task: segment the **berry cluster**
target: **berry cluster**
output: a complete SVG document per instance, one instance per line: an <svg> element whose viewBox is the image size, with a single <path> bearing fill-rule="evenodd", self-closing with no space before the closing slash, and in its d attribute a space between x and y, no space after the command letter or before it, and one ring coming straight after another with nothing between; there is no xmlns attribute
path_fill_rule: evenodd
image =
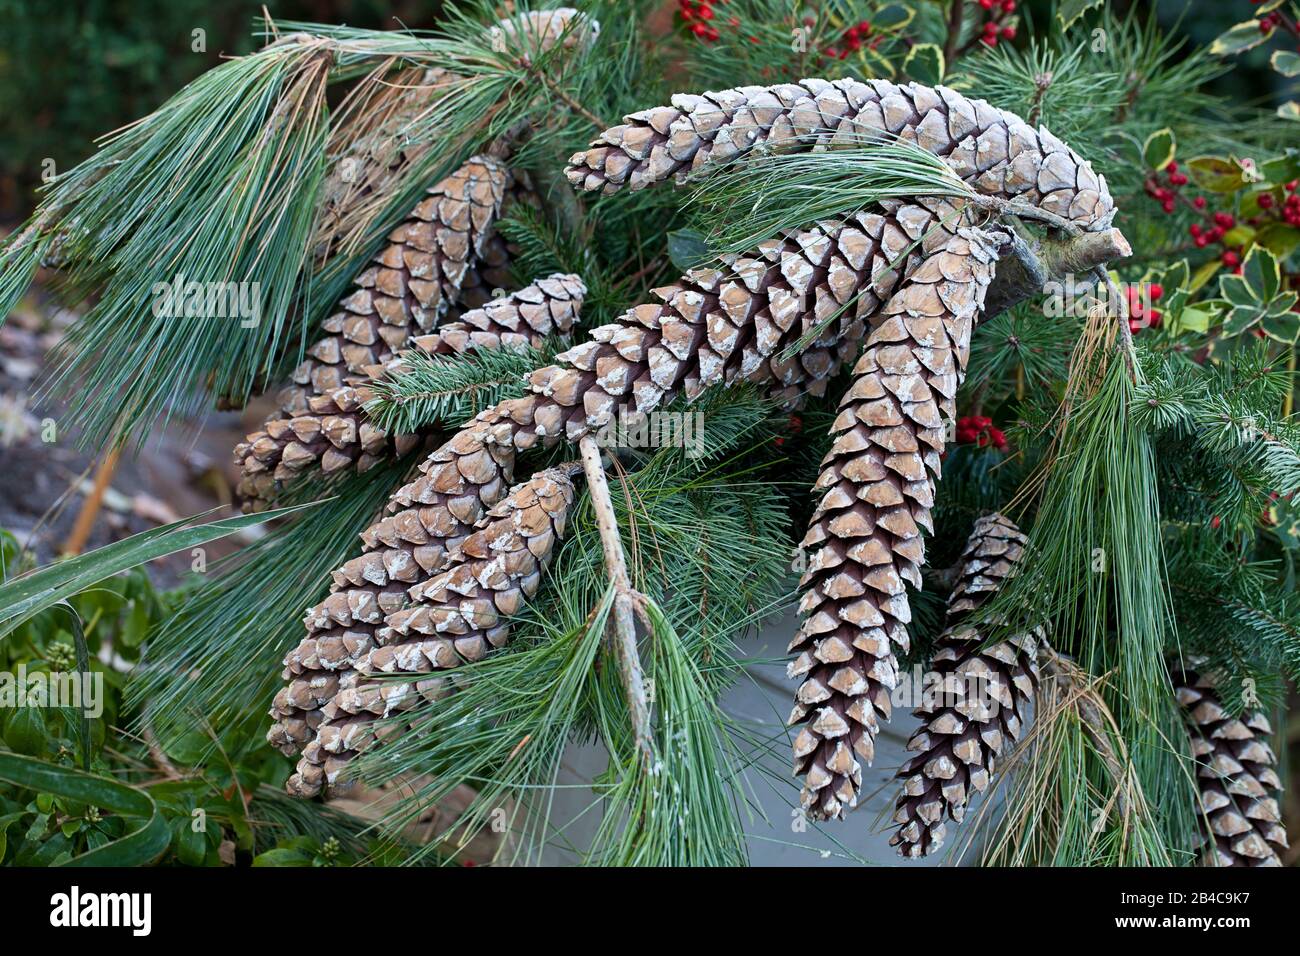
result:
<svg viewBox="0 0 1300 956"><path fill-rule="evenodd" d="M725 4L728 0L678 0L679 17L688 25L688 30L703 41L711 43L720 39L720 32L714 22L717 14L713 8L713 4ZM734 27L739 26L740 20L734 16L728 18L727 24Z"/></svg>
<svg viewBox="0 0 1300 956"><path fill-rule="evenodd" d="M872 39L873 28L870 22L864 20L846 29L837 44L833 44L822 48L822 53L827 57L834 59L845 59L852 53L859 51L865 46L871 49L876 49L883 37L878 36Z"/></svg>
<svg viewBox="0 0 1300 956"><path fill-rule="evenodd" d="M988 13L989 17L983 24L979 41L990 47L996 46L1000 38L1010 40L1016 36L1016 28L1014 24L1005 21L1016 11L1016 0L976 0L978 6Z"/></svg>
<svg viewBox="0 0 1300 956"><path fill-rule="evenodd" d="M1141 284L1129 284L1124 288L1128 309L1128 323L1130 331L1135 334L1146 328L1156 328L1161 324L1162 312L1148 304L1148 297L1144 296ZM1145 286L1151 303L1157 301L1163 296L1163 286L1157 283L1150 283Z"/></svg>
<svg viewBox="0 0 1300 956"><path fill-rule="evenodd" d="M961 444L973 444L981 448L992 447L1000 451L1007 451L1008 445L1005 433L994 425L989 417L973 415L960 417L957 421L955 435L956 441Z"/></svg>

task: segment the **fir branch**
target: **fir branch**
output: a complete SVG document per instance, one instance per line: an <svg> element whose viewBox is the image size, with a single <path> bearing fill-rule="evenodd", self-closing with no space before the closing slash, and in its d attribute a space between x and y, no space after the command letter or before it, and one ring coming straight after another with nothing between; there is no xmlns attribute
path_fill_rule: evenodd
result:
<svg viewBox="0 0 1300 956"><path fill-rule="evenodd" d="M399 368L370 385L374 397L363 407L376 426L392 434L417 434L435 427L458 427L483 410L504 400L525 394L527 374L546 363L554 347L539 349L475 349L458 356L432 356L414 351L406 353Z"/></svg>

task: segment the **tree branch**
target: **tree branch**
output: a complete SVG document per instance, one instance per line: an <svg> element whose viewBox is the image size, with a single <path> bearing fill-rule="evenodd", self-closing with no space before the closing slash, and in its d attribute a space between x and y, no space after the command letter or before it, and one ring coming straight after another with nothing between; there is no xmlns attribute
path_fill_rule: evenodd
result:
<svg viewBox="0 0 1300 956"><path fill-rule="evenodd" d="M614 644L633 729L636 748L647 767L652 757L649 709L641 664L637 647L634 604L640 596L632 587L599 447L594 435L589 433L578 440L581 459L598 525L608 575L614 589L613 619L614 631Z"/></svg>

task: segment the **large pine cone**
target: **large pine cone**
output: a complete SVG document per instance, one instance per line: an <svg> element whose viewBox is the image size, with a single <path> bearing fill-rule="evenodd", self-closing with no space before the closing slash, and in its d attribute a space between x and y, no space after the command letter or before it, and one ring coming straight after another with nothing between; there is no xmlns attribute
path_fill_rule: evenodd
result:
<svg viewBox="0 0 1300 956"><path fill-rule="evenodd" d="M996 513L977 520L960 561L959 576L948 603L946 629L937 642L931 664L939 679L933 695L912 713L922 722L909 741L908 750L915 753L897 773L903 782L893 819L899 826L890 841L904 857L923 857L943 846L947 818L960 823L974 794L985 790L996 770L996 760L1011 748L1028 722L1038 682L1037 653L1045 638L1039 629L986 646L986 634L966 621L972 612L991 600L1014 571L1026 548L1026 539L1010 520Z"/></svg>
<svg viewBox="0 0 1300 956"><path fill-rule="evenodd" d="M1177 698L1188 721L1203 816L1209 831L1205 865L1234 867L1281 866L1280 852L1289 846L1281 818L1278 800L1283 786L1275 769L1277 761L1269 741L1273 732L1267 719L1258 711L1233 719L1223 707L1213 682L1193 669L1174 674Z"/></svg>
<svg viewBox="0 0 1300 956"><path fill-rule="evenodd" d="M800 609L804 619L790 649L798 655L789 666L789 676L803 678L789 723L803 725L794 741L795 773L806 776L800 802L814 820L838 817L855 804L861 781L859 758L871 763L880 720L890 717L889 693L897 681L896 648L907 651L910 611L905 585L921 586L920 569L925 559L922 531L933 532L930 514L945 441L945 424L955 418L955 397L965 373L971 332L993 273L999 238L959 225L942 248L934 252L884 306L884 322L872 332L832 429L835 439L815 486L822 496L802 545L809 553Z"/></svg>
<svg viewBox="0 0 1300 956"><path fill-rule="evenodd" d="M338 773L354 755L375 742L374 719L411 707L419 700L435 700L449 691L445 677L433 676L417 681L366 681L367 674L435 674L482 658L509 640L508 620L535 594L558 539L562 538L575 491L567 472L553 468L536 474L488 511L443 570L423 586L418 607L389 616L394 627L379 630L377 644L348 671L338 676L338 693L320 709L322 719L287 785L292 793L308 797L337 782Z"/></svg>

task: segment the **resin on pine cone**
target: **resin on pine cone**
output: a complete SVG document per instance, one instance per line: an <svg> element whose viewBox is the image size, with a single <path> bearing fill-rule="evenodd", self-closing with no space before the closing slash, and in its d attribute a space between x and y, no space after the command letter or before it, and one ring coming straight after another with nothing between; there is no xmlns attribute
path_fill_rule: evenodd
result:
<svg viewBox="0 0 1300 956"><path fill-rule="evenodd" d="M967 621L971 613L992 599L1015 570L1027 544L1024 535L1004 516L993 514L977 519L960 560L958 578L947 605L947 625L932 654L932 669L940 679L913 714L922 723L909 739L908 750L914 753L897 774L903 782L893 818L898 827L890 841L903 857L920 858L942 847L948 819L960 823L973 796L986 790L996 770L996 761L1011 749L1028 723L1038 683L1037 653L1045 638L1039 628L986 646L987 629Z"/></svg>
<svg viewBox="0 0 1300 956"><path fill-rule="evenodd" d="M490 650L504 646L510 636L509 621L536 592L558 541L563 537L575 490L566 469L547 469L518 486L484 515L441 572L420 587L416 606L388 615L389 626L378 630L376 644L356 662L356 667L339 677L337 694L322 707L317 729L288 785L291 792L307 797L337 782L338 773L354 755L377 741L374 721L424 700L436 700L450 690L446 677L437 674L484 658ZM393 674L432 675L419 680L379 682L368 677Z"/></svg>
<svg viewBox="0 0 1300 956"><path fill-rule="evenodd" d="M1233 718L1224 707L1212 680L1192 669L1174 675L1177 698L1188 721L1204 826L1208 828L1205 865L1234 867L1281 866L1280 852L1289 846L1279 807L1282 784L1276 769L1277 760L1270 743L1272 728L1262 713L1252 712Z"/></svg>

